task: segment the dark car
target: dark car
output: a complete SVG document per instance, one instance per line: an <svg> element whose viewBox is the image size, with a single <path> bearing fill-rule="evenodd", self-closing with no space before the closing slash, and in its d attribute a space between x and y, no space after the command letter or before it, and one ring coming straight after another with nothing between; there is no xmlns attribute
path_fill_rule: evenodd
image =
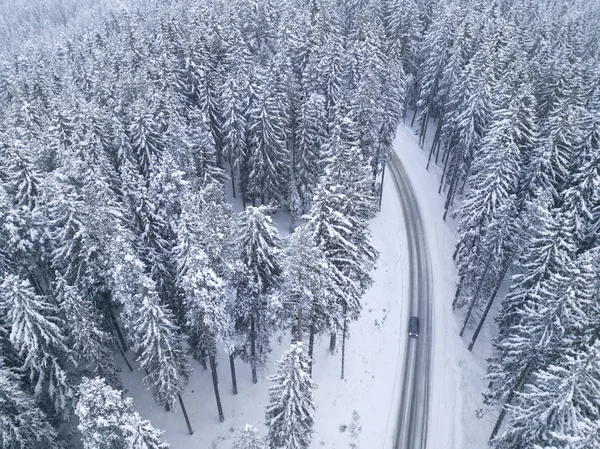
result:
<svg viewBox="0 0 600 449"><path fill-rule="evenodd" d="M414 316L409 318L409 336L414 337L418 337L419 335L419 318Z"/></svg>

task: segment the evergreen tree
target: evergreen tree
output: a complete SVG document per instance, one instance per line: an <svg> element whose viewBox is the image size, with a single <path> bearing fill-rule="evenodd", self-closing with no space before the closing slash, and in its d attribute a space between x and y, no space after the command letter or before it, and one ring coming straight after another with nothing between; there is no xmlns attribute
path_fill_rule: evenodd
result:
<svg viewBox="0 0 600 449"><path fill-rule="evenodd" d="M269 388L269 401L266 412L267 425L269 429L268 437L271 448L307 449L311 441L313 432L315 407L313 400L313 391L315 386L308 372L308 360L305 354L301 343L296 343L291 345L290 349L283 354L277 368L277 373L268 379L276 383Z"/></svg>
<svg viewBox="0 0 600 449"><path fill-rule="evenodd" d="M0 313L10 339L10 343L17 353L21 361L21 369L26 376L36 398L41 399L44 395L48 395L57 411L63 411L67 407L72 396L72 388L69 376L69 365L73 360L64 335L65 323L57 314L56 308L44 298L37 295L29 283L13 275L8 275L0 286Z"/></svg>
<svg viewBox="0 0 600 449"><path fill-rule="evenodd" d="M140 174L148 179L164 148L165 144L163 137L165 130L165 125L152 112L152 106L149 105L137 104L132 111L127 133L132 154L130 155L132 162L136 163Z"/></svg>
<svg viewBox="0 0 600 449"><path fill-rule="evenodd" d="M139 307L135 312L135 317L128 317L132 321L134 349L141 368L145 370L144 383L149 386L157 403L170 409L175 409L176 401L183 390L186 381L189 376L189 371L178 333L178 329L169 310L159 304L157 294L151 290L149 286L145 286L146 292L140 300ZM127 311L128 315L134 311Z"/></svg>
<svg viewBox="0 0 600 449"><path fill-rule="evenodd" d="M276 104L270 81L265 74L261 72L262 76L258 80L256 103L250 106L248 127L250 132L249 153L249 161L250 167L248 192L253 201L257 198L261 199L262 205L270 201L280 201L284 196L287 177L287 172L289 164L284 131L277 119L280 115L279 105Z"/></svg>
<svg viewBox="0 0 600 449"><path fill-rule="evenodd" d="M334 330L337 323L342 322L341 311L337 299L343 295L335 281L334 273L321 251L316 245L311 230L306 224L297 229L289 238L282 256L282 282L277 296L288 326L295 330L296 339L301 341L303 335L309 334L308 354L310 371L312 367L312 359L314 340L315 336L320 334L327 330Z"/></svg>
<svg viewBox="0 0 600 449"><path fill-rule="evenodd" d="M236 330L244 335L244 341L241 350L242 359L251 364L253 383L257 381L256 370L262 366L266 359L266 354L270 351L269 336L272 329L271 323L274 318L272 308L267 299L270 292L280 284L281 267L280 262L280 239L271 219L267 214L271 211L267 208L263 206L257 208L248 206L240 215L238 227L240 258L241 263L237 276L237 291L235 309L236 311Z"/></svg>
<svg viewBox="0 0 600 449"><path fill-rule="evenodd" d="M249 82L247 74L244 73L244 66L232 70L225 82L222 93L223 115L224 119L223 132L223 157L229 163L230 169L230 174L234 197L235 195L235 178L241 167L242 162L246 156L247 150L247 118L248 98L243 90L247 88ZM234 61L234 63L240 63L240 61Z"/></svg>
<svg viewBox="0 0 600 449"><path fill-rule="evenodd" d="M258 431L254 426L247 424L239 428L237 435L235 440L233 449L268 449L263 439L259 436Z"/></svg>
<svg viewBox="0 0 600 449"><path fill-rule="evenodd" d="M103 377L111 386L120 387L121 381L118 373L119 369L115 366L111 349L115 346L113 339L102 327L100 315L89 300L81 296L74 287L68 285L64 278L59 278L54 289L57 300L63 312L66 326L69 346L81 369L86 373Z"/></svg>
<svg viewBox="0 0 600 449"><path fill-rule="evenodd" d="M510 407L511 419L504 434L493 442L495 448L531 447L537 444L543 447L573 447L571 443L592 438L597 428L592 424L600 418L597 404L597 398L600 391L600 381L599 346L596 342L595 346L582 348L582 352L568 352L555 364L536 374L532 384L528 385L518 396L516 405Z"/></svg>
<svg viewBox="0 0 600 449"><path fill-rule="evenodd" d="M127 422L124 424L125 428L124 432L125 436L125 449L168 449L170 445L162 441L162 436L163 432L154 428L149 421L142 419L137 412L133 412L128 417Z"/></svg>
<svg viewBox="0 0 600 449"><path fill-rule="evenodd" d="M297 183L298 192L302 201L303 208L306 213L309 209L323 168L322 160L327 137L325 99L321 94L313 93L304 98L299 111L297 137L293 163L294 167L294 177Z"/></svg>
<svg viewBox="0 0 600 449"><path fill-rule="evenodd" d="M5 368L0 366L0 446L4 449L26 449L59 448L63 445L58 441L56 432L50 424L47 417L29 396L20 389L19 382L15 375Z"/></svg>
<svg viewBox="0 0 600 449"><path fill-rule="evenodd" d="M79 396L76 408L76 413L79 419L78 428L82 435L83 449L166 449L170 446L161 440L162 432L153 428L149 421L141 419L138 413L134 411L131 398L122 399L121 393L117 390L106 384L102 378L97 377L92 379L83 378L79 388Z"/></svg>

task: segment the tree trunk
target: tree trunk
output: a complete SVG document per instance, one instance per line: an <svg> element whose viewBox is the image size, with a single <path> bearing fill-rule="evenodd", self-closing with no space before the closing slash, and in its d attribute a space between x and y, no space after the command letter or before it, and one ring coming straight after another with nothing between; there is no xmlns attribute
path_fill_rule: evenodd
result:
<svg viewBox="0 0 600 449"><path fill-rule="evenodd" d="M309 340L308 356L309 362L309 373L312 378L313 353L314 351L314 325L311 325L310 329Z"/></svg>
<svg viewBox="0 0 600 449"><path fill-rule="evenodd" d="M421 131L421 135L419 143L420 147L422 148L425 142L429 120L430 118L430 113L428 112L424 121L424 125Z"/></svg>
<svg viewBox="0 0 600 449"><path fill-rule="evenodd" d="M108 309L109 317L115 329L118 338L122 346L124 352L126 352L128 349L126 342L126 341L118 323L117 319L111 306L109 305Z"/></svg>
<svg viewBox="0 0 600 449"><path fill-rule="evenodd" d="M428 158L426 166L426 170L428 171L432 157L434 150L435 144L432 144Z"/></svg>
<svg viewBox="0 0 600 449"><path fill-rule="evenodd" d="M331 333L330 338L330 345L329 350L330 348L330 353L333 355L335 351L336 345L336 333L335 331Z"/></svg>
<svg viewBox="0 0 600 449"><path fill-rule="evenodd" d="M344 320L342 338L342 347L341 368L341 379L344 379L345 371L344 373L345 367L345 345L346 341L347 325L348 320L346 314L347 316L347 306L345 306L344 309Z"/></svg>
<svg viewBox="0 0 600 449"><path fill-rule="evenodd" d="M297 325L297 341L298 343L302 343L302 308L300 307L298 308Z"/></svg>
<svg viewBox="0 0 600 449"><path fill-rule="evenodd" d="M386 164L384 163L382 170L382 175L380 187L379 192L379 200L378 202L379 210L381 210L382 201L383 189L385 176L385 172Z"/></svg>
<svg viewBox="0 0 600 449"><path fill-rule="evenodd" d="M234 175L234 171L233 167L230 162L230 171L231 181L232 185L233 197L236 198L235 179Z"/></svg>
<svg viewBox="0 0 600 449"><path fill-rule="evenodd" d="M432 156L434 152L440 138L441 134L442 127L443 121L443 117L442 115L438 121L438 123L432 144L430 149L430 153L428 159L426 170L428 170ZM436 164L437 162L437 157L436 159Z"/></svg>
<svg viewBox="0 0 600 449"><path fill-rule="evenodd" d="M121 348L117 345L118 350L128 367L131 373L132 371L133 373L133 369L128 360L125 354Z"/></svg>
<svg viewBox="0 0 600 449"><path fill-rule="evenodd" d="M251 345L251 363L252 381L255 385L257 383L256 360L255 362L256 352L256 344L255 325L254 316L255 315L251 314L251 329L250 333Z"/></svg>
<svg viewBox="0 0 600 449"><path fill-rule="evenodd" d="M467 350L471 351L476 341L485 321L504 278L511 264L512 259L516 251L515 249L505 264L500 275L499 280L490 299L482 316L470 343Z"/></svg>
<svg viewBox="0 0 600 449"><path fill-rule="evenodd" d="M209 333L209 331L204 321L204 317L201 316L202 328L204 335L205 345L207 348L208 356L211 370L213 385L215 396L219 417L220 422L224 422L224 417L218 386L218 378L217 374L215 356L216 348L213 341L212 337Z"/></svg>
<svg viewBox="0 0 600 449"><path fill-rule="evenodd" d="M467 326L471 315L477 300L480 291L483 284L492 259L492 255L490 255L487 261L483 272L474 295L470 303L464 322L463 326L459 334L460 337L462 337Z"/></svg>
<svg viewBox="0 0 600 449"><path fill-rule="evenodd" d="M232 354L229 355L230 362L230 366L232 381L232 390L234 395L238 394L235 368L234 355Z"/></svg>
<svg viewBox="0 0 600 449"><path fill-rule="evenodd" d="M418 112L418 108L416 106L414 112L411 122L410 127L412 128L414 125Z"/></svg>
<svg viewBox="0 0 600 449"><path fill-rule="evenodd" d="M177 394L178 398L184 417L187 425L188 431L190 435L193 435L193 429L192 429L190 421L181 395Z"/></svg>
<svg viewBox="0 0 600 449"><path fill-rule="evenodd" d="M494 427L489 439L490 442L495 438L504 420L507 413L507 408L505 407L511 403L515 393L521 389L527 375L528 375L531 362L528 362L519 378L514 387L510 392L503 407Z"/></svg>
<svg viewBox="0 0 600 449"><path fill-rule="evenodd" d="M462 289L463 282L461 277L457 286L454 299L452 305L453 310L457 309L456 308L456 305L458 301L459 296Z"/></svg>
<svg viewBox="0 0 600 449"><path fill-rule="evenodd" d="M206 341L206 336L203 336L203 345L200 351L200 363L204 370L208 369L206 358L207 360Z"/></svg>
<svg viewBox="0 0 600 449"><path fill-rule="evenodd" d="M440 153L441 145L442 147L442 142L441 137L436 144L435 155L435 163L437 166L438 162Z"/></svg>
<svg viewBox="0 0 600 449"><path fill-rule="evenodd" d="M454 173L453 174L450 186L445 204L445 211L443 215L443 220L445 221L449 210L453 202L453 200L455 192L458 174Z"/></svg>
<svg viewBox="0 0 600 449"><path fill-rule="evenodd" d="M449 157L447 157L444 163L443 170L442 174L438 191L438 194L441 194L442 189L444 181L446 174Z"/></svg>
<svg viewBox="0 0 600 449"><path fill-rule="evenodd" d="M214 348L209 349L209 358L211 369L214 390L215 396L219 417L220 422L224 422L224 417L218 386L218 379L216 369L215 355L213 354Z"/></svg>

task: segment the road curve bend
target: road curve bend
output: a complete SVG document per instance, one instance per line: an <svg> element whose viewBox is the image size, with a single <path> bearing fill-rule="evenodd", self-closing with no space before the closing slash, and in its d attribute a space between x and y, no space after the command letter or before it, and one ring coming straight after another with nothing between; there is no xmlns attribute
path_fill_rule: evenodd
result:
<svg viewBox="0 0 600 449"><path fill-rule="evenodd" d="M430 373L432 354L432 275L427 243L417 200L406 172L398 156L393 151L388 166L401 204L406 233L409 267L408 306L409 316L419 316L420 326L420 334L418 338L408 337L402 374L401 393L393 449L426 449L427 443L429 407ZM408 335L408 320L404 320L405 331Z"/></svg>

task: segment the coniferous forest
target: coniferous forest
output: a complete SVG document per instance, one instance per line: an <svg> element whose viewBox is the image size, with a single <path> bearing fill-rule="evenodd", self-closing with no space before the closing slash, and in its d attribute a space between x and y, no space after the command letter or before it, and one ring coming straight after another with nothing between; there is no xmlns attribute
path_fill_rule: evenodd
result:
<svg viewBox="0 0 600 449"><path fill-rule="evenodd" d="M387 161L399 122L412 125L429 157L428 168L441 171L439 192L445 199L444 220L456 220L458 238L454 255L459 274L456 292L448 292L473 349L484 323L498 328L488 368L489 388L482 401L500 412L490 443L497 449L600 448L600 21L600 5L590 1L516 0L132 0L114 8L105 0L81 20L75 19L85 5L62 0L58 9L41 0L24 5L15 0L2 5L0 76L0 449L164 449L163 433L141 417L124 395L118 366L139 367L156 403L168 411L182 411L190 434L195 430L181 395L194 368L211 370L214 397L208 398L221 422L226 419L220 395L237 393L237 375L259 382L276 332L287 331L293 338L272 376L265 417L269 430L266 443L250 425L237 434L236 448L307 449L311 443L314 420L312 357L316 338L327 338L341 370L330 375L344 377L344 353L378 257L367 223L379 210ZM271 216L288 213L292 233L281 237ZM231 379L217 379L216 353L228 357Z"/></svg>

